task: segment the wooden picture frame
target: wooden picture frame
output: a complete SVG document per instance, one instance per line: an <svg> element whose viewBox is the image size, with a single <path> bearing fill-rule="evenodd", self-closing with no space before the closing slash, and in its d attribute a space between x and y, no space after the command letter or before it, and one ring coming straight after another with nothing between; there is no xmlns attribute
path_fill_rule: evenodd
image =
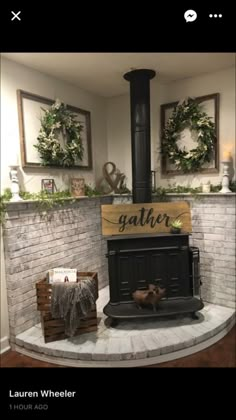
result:
<svg viewBox="0 0 236 420"><path fill-rule="evenodd" d="M71 178L71 195L74 197L78 197L85 196L85 179L83 178Z"/></svg>
<svg viewBox="0 0 236 420"><path fill-rule="evenodd" d="M17 90L18 118L19 116L20 144L22 166L28 168L40 167L45 168L41 163L40 157L36 148L32 147L37 143L37 138L41 126L40 121L42 114L41 108L48 109L56 101L54 100L21 90ZM46 167L58 167L61 169L73 169L77 168L84 169L92 169L92 157L91 134L91 123L90 112L73 106L67 105L68 110L72 111L74 114L78 115L78 121L82 122L83 126L83 131L81 132L81 136L84 149L84 155L80 164L68 167L51 165L52 166L47 165Z"/></svg>
<svg viewBox="0 0 236 420"><path fill-rule="evenodd" d="M216 141L213 158L208 167L202 167L197 173L204 174L210 174L219 172L219 93L216 93L207 95L194 98L199 105L205 103L206 107L207 105L211 111L212 117L215 124L216 136ZM162 154L161 161L161 174L166 176L177 175L184 175L183 171L176 168L174 164L170 164L167 157ZM163 132L164 128L172 110L178 105L178 102L174 102L161 105L161 139Z"/></svg>
<svg viewBox="0 0 236 420"><path fill-rule="evenodd" d="M48 193L52 194L56 191L56 187L54 179L42 179L41 182L41 190L44 191L48 192Z"/></svg>

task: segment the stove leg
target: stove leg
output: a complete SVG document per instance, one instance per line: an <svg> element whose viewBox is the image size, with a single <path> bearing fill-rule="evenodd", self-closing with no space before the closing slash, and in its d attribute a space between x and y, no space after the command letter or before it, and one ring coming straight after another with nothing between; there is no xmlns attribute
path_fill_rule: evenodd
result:
<svg viewBox="0 0 236 420"><path fill-rule="evenodd" d="M199 318L197 314L198 313L193 312L192 311L191 316L193 320L198 320Z"/></svg>
<svg viewBox="0 0 236 420"><path fill-rule="evenodd" d="M118 319L114 318L111 319L111 325L110 323L111 327L116 327L118 325L119 321Z"/></svg>

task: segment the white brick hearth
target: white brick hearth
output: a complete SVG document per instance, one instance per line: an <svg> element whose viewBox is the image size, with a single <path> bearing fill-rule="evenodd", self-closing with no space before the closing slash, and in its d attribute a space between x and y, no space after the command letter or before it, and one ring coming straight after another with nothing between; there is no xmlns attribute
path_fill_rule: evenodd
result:
<svg viewBox="0 0 236 420"><path fill-rule="evenodd" d="M180 316L175 319L155 319L128 321L122 321L114 328L110 326L102 310L109 299L109 289L105 286L100 292L99 299L97 303L99 323L98 331L84 334L68 339L45 344L40 324L39 324L20 334L16 338L16 350L35 358L61 365L78 367L82 366L97 367L125 367L150 365L185 356L203 349L217 341L227 333L235 322L235 313L233 309L206 303L203 310L198 313L199 319L194 321L189 317Z"/></svg>

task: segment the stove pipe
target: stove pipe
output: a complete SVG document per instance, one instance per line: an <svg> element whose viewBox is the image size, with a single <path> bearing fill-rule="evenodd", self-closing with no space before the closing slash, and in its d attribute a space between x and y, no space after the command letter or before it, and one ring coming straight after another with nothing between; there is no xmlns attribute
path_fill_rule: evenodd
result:
<svg viewBox="0 0 236 420"><path fill-rule="evenodd" d="M131 71L125 74L124 78L130 82L130 95L131 117L131 134L132 156L132 179L133 201L135 203L148 203L152 201L151 170L151 156L150 121L150 79L154 78L156 74L155 71L146 69L140 69Z"/></svg>

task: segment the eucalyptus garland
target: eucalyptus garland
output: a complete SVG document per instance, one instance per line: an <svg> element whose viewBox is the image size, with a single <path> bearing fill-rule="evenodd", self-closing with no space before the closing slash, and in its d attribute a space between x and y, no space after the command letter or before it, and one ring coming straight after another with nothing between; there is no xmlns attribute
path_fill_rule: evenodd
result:
<svg viewBox="0 0 236 420"><path fill-rule="evenodd" d="M176 106L170 118L169 118L163 131L162 142L162 153L167 156L170 162L176 165L176 167L185 173L199 171L204 163L211 161L212 156L216 140L215 124L208 115L204 112L199 104L193 98L189 98L182 103ZM189 128L191 132L195 131L197 135L197 147L187 152L185 149L181 150L178 146L177 141L179 140L181 133L185 128Z"/></svg>
<svg viewBox="0 0 236 420"><path fill-rule="evenodd" d="M58 100L48 109L42 109L44 113L41 119L41 126L39 134L37 138L38 143L34 146L38 151L43 165L50 166L62 166L67 167L74 166L77 161L82 159L84 151L81 138L81 132L83 129L82 123L76 121L75 114L68 109L66 105ZM65 141L65 146L62 147L58 138L61 132Z"/></svg>

